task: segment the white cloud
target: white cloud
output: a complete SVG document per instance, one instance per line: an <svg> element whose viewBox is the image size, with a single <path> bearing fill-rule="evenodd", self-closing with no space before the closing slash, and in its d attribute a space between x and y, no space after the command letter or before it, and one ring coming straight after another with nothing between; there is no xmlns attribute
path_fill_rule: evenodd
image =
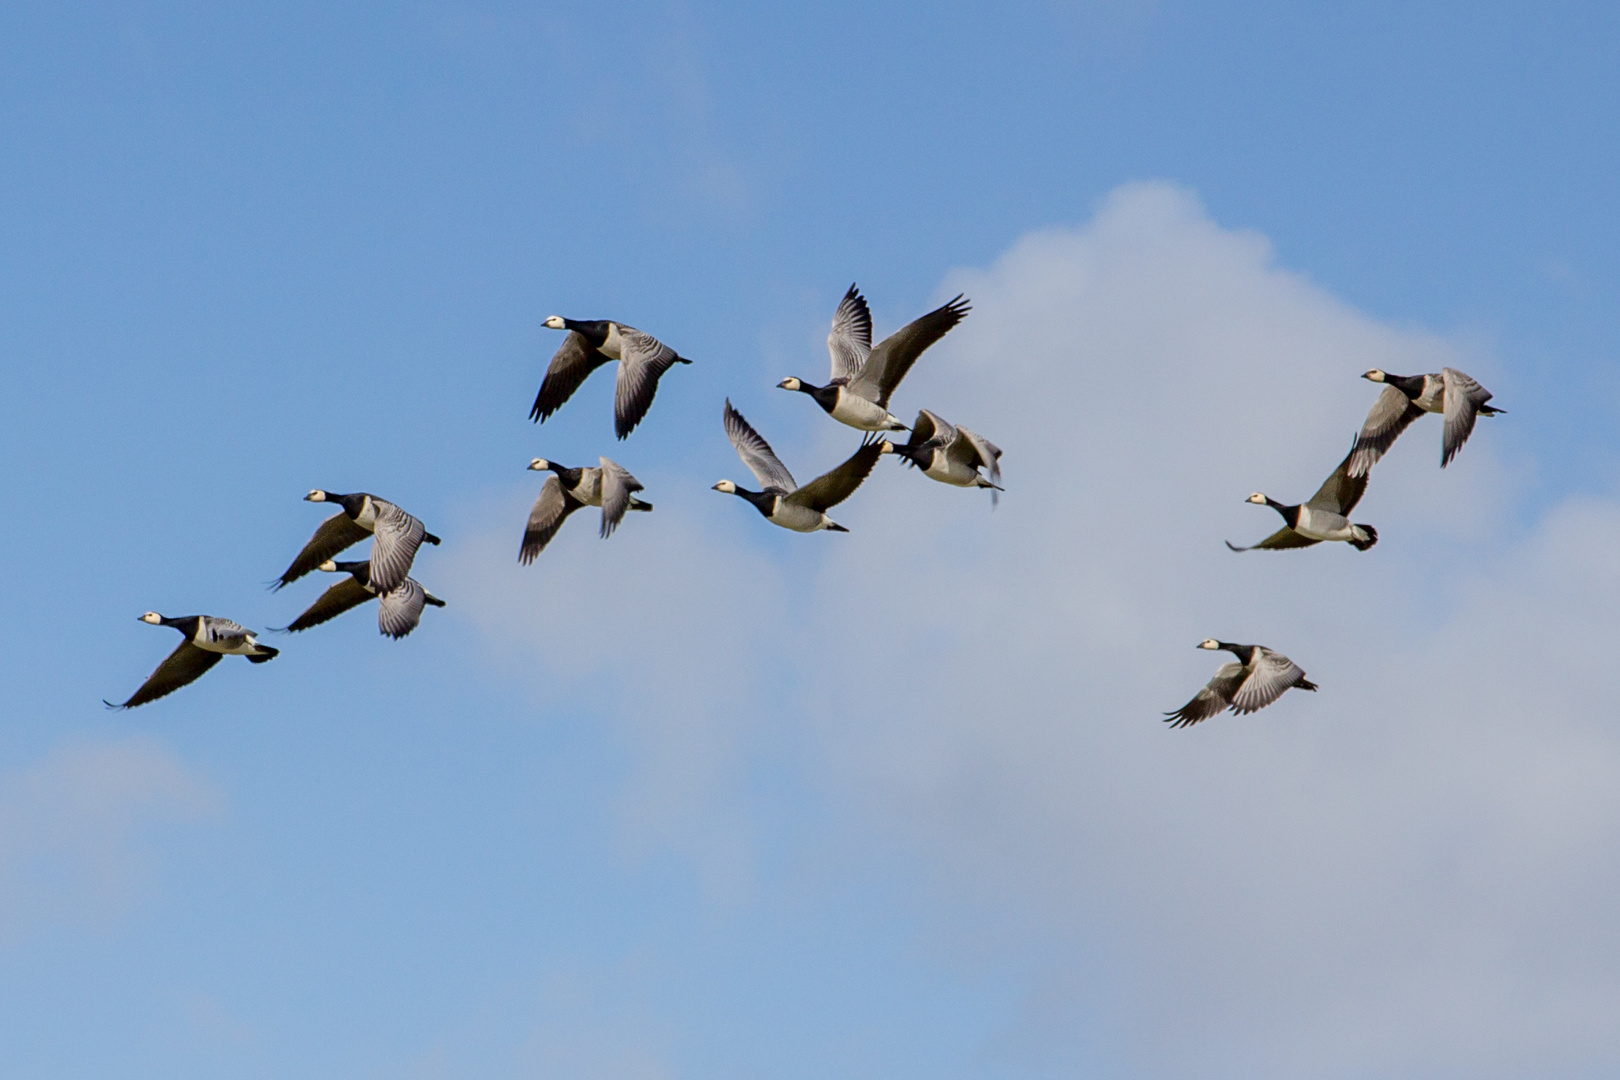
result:
<svg viewBox="0 0 1620 1080"><path fill-rule="evenodd" d="M146 883L150 867L144 841L150 829L165 822L192 820L217 811L219 798L213 787L167 750L147 739L112 740L59 745L33 766L0 777L0 932L10 934L32 926L72 923L102 924L118 916Z"/></svg>
<svg viewBox="0 0 1620 1080"><path fill-rule="evenodd" d="M975 311L907 380L896 407L928 406L1004 446L1008 493L1000 507L889 465L841 511L850 537L763 538L764 523L702 505L600 544L586 529L541 572L490 577L478 548L458 560L474 613L549 684L615 698L653 786L637 785L635 814L665 822L677 847L699 849L759 747L778 741L819 748L811 772L848 812L857 843L913 854L930 876L918 918L937 927L940 955L1035 948L1052 958L1031 993L1030 1014L997 1053L1028 1058L1079 1025L1125 1076L1567 1075L1620 1063L1620 935L1607 913L1620 873L1620 740L1610 718L1619 687L1609 656L1620 574L1606 551L1620 508L1600 499L1562 504L1521 541L1509 515L1521 479L1498 458L1513 417L1484 422L1457 462L1441 473L1437 420L1415 424L1381 466L1355 519L1379 526L1378 547L1232 555L1220 540L1251 541L1276 528L1276 514L1241 501L1256 488L1290 501L1307 497L1340 459L1376 391L1356 377L1369 366L1416 373L1455 363L1507 397L1493 360L1433 334L1379 324L1277 266L1264 238L1214 225L1190 195L1161 184L1120 189L1086 227L1029 235L989 270L953 273L941 295L967 291ZM1156 718L1186 700L1221 661L1191 647L1204 636L1267 643L1296 658L1323 690L1291 693L1266 712L1170 732ZM727 841L746 854L749 825ZM1001 936L970 940L981 921Z"/></svg>

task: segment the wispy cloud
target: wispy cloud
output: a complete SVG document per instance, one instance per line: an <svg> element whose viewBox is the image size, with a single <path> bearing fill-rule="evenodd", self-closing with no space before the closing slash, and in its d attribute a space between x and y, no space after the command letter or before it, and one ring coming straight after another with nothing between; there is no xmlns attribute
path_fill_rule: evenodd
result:
<svg viewBox="0 0 1620 1080"><path fill-rule="evenodd" d="M166 823L195 820L218 812L221 799L214 786L158 743L145 739L69 743L55 748L36 764L0 777L0 935L8 936L30 928L68 924L104 924L119 916L146 885L151 868L146 848L151 830Z"/></svg>

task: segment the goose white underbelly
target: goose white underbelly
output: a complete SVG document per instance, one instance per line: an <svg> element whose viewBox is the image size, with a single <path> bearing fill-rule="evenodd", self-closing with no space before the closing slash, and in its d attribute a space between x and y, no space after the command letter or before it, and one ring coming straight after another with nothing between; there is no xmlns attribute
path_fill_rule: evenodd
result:
<svg viewBox="0 0 1620 1080"><path fill-rule="evenodd" d="M782 499L778 499L775 507L768 519L777 525L799 532L811 532L826 528L827 519L825 513Z"/></svg>
<svg viewBox="0 0 1620 1080"><path fill-rule="evenodd" d="M1320 541L1349 541L1352 537L1352 525L1346 517L1328 511L1302 506L1294 530L1307 538Z"/></svg>
<svg viewBox="0 0 1620 1080"><path fill-rule="evenodd" d="M980 478L977 470L947 456L944 452L935 450L931 463L923 470L925 475L937 481L956 486L975 486Z"/></svg>
<svg viewBox="0 0 1620 1080"><path fill-rule="evenodd" d="M579 485L571 491L572 496L588 506L598 507L602 506L602 495L601 472L600 468L584 468L582 472L582 476Z"/></svg>
<svg viewBox="0 0 1620 1080"><path fill-rule="evenodd" d="M363 500L361 510L354 520L357 525L368 531L375 531L375 524L377 516L377 508L373 499L368 496Z"/></svg>
<svg viewBox="0 0 1620 1080"><path fill-rule="evenodd" d="M229 655L250 655L259 651L259 647L254 636L234 637L212 640L205 629L192 643L206 651Z"/></svg>
<svg viewBox="0 0 1620 1080"><path fill-rule="evenodd" d="M836 403L829 414L835 419L849 426L866 431L876 431L895 430L896 421L883 407L851 393L845 387L839 386Z"/></svg>

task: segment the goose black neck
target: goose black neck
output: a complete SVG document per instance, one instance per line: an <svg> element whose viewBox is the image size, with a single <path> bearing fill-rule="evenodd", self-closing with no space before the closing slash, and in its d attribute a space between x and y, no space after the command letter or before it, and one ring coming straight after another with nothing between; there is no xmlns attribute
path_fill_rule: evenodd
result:
<svg viewBox="0 0 1620 1080"><path fill-rule="evenodd" d="M1218 649L1232 653L1245 665L1250 663L1255 650L1255 646L1221 642L1217 642Z"/></svg>
<svg viewBox="0 0 1620 1080"><path fill-rule="evenodd" d="M734 493L752 504L764 515L769 517L775 508L775 502L778 496L771 492L758 492L738 487Z"/></svg>
<svg viewBox="0 0 1620 1080"><path fill-rule="evenodd" d="M1267 497L1266 504L1277 511L1283 518L1290 528L1296 528L1301 510L1300 505L1284 505Z"/></svg>
<svg viewBox="0 0 1620 1080"><path fill-rule="evenodd" d="M1426 379L1422 376L1398 376L1386 374L1384 382L1393 386L1410 399L1416 399L1422 395Z"/></svg>
<svg viewBox="0 0 1620 1080"><path fill-rule="evenodd" d="M358 518L362 510L366 497L364 493L339 494L328 492L325 501L338 504L351 519Z"/></svg>
<svg viewBox="0 0 1620 1080"><path fill-rule="evenodd" d="M350 574L363 585L369 583L369 573L370 565L369 561L338 561L334 563L335 571Z"/></svg>
<svg viewBox="0 0 1620 1080"><path fill-rule="evenodd" d="M578 321L565 318L562 321L567 329L582 334L595 348L601 348L607 341L610 331L610 322L598 320Z"/></svg>
<svg viewBox="0 0 1620 1080"><path fill-rule="evenodd" d="M190 616L186 617L160 617L160 624L179 630L189 638L195 637L200 626L201 616Z"/></svg>

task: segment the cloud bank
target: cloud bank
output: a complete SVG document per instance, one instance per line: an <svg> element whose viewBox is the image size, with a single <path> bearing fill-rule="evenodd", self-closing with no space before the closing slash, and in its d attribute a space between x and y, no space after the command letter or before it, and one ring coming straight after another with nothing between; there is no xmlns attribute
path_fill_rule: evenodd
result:
<svg viewBox="0 0 1620 1080"><path fill-rule="evenodd" d="M1483 422L1457 462L1440 472L1438 420L1417 423L1378 468L1355 518L1379 527L1379 546L1233 555L1220 541L1252 542L1276 528L1276 514L1242 502L1253 489L1293 502L1307 497L1341 458L1376 392L1359 373L1469 369L1511 410L1510 385L1492 359L1430 333L1378 323L1279 266L1264 237L1217 226L1187 191L1146 183L1118 189L1085 227L1032 233L989 268L952 273L939 293L970 295L974 315L923 359L896 397L896 411L926 406L1004 446L1007 493L1000 507L889 464L840 511L850 536L781 537L728 501L665 496L657 528L626 528L605 545L579 525L526 574L513 561L522 496L450 559L456 588L513 668L531 675L547 701L588 700L610 711L641 766L625 805L632 831L695 856L728 888L747 889L750 845L770 841L760 821L738 821L733 796L782 746L840 815L843 843L900 856L928 881L915 903L940 955L1041 954L1023 1019L988 1059L1093 1061L1122 1076L1288 1077L1581 1075L1620 1066L1620 933L1608 911L1620 877L1620 740L1612 714L1620 680L1609 663L1620 574L1607 550L1620 508L1604 498L1569 499L1533 523L1511 516L1526 472L1503 467L1513 416ZM1192 648L1204 636L1269 644L1301 663L1322 692L1289 694L1266 712L1170 732L1157 719L1189 698L1222 660ZM849 434L826 425L813 448L778 447L787 461L836 459Z"/></svg>

